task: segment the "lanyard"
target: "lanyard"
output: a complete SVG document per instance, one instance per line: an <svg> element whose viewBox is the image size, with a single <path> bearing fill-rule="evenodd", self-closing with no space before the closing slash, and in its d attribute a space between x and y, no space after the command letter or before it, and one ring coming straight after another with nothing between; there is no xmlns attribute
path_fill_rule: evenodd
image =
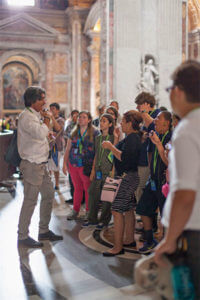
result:
<svg viewBox="0 0 200 300"><path fill-rule="evenodd" d="M25 108L30 112L33 113L31 109L28 107Z"/></svg>
<svg viewBox="0 0 200 300"><path fill-rule="evenodd" d="M84 140L84 138L87 132L87 129L85 130L82 136L81 135L80 128L78 132L79 138L77 141L77 146L79 149L79 153L82 154L83 144L82 143Z"/></svg>
<svg viewBox="0 0 200 300"><path fill-rule="evenodd" d="M155 174L157 162L158 156L158 151L156 145L155 147L154 157L153 164L153 170L154 174ZM161 143L163 144L165 138L169 131L167 131L162 138Z"/></svg>
<svg viewBox="0 0 200 300"><path fill-rule="evenodd" d="M149 113L150 116L154 113L155 109Z"/></svg>
<svg viewBox="0 0 200 300"><path fill-rule="evenodd" d="M102 147L102 134L100 137L99 145L100 149L99 158L98 167L100 167L102 159L104 152L105 149ZM106 140L107 142L109 138L109 134L108 136L107 134L105 142Z"/></svg>
<svg viewBox="0 0 200 300"><path fill-rule="evenodd" d="M39 119L39 115L38 117L40 122L40 126L43 122L41 116L41 114ZM26 107L27 110L33 114L33 111L28 107Z"/></svg>

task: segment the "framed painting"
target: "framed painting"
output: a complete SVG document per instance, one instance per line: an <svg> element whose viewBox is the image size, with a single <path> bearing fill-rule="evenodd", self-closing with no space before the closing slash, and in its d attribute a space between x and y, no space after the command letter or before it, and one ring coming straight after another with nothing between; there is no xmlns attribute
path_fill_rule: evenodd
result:
<svg viewBox="0 0 200 300"><path fill-rule="evenodd" d="M20 63L10 63L4 67L2 77L3 75L3 110L20 110L24 109L24 104L23 95L25 91L28 86L32 85L32 75L30 70L27 66Z"/></svg>

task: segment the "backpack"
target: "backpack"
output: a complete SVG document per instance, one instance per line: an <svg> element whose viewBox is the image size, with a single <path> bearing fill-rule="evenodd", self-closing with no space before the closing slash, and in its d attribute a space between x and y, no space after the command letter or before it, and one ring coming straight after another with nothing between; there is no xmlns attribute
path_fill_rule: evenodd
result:
<svg viewBox="0 0 200 300"><path fill-rule="evenodd" d="M13 136L10 143L8 147L5 155L4 158L7 163L12 166L17 167L19 166L21 161L21 157L19 156L17 144L17 130L18 129L14 130Z"/></svg>

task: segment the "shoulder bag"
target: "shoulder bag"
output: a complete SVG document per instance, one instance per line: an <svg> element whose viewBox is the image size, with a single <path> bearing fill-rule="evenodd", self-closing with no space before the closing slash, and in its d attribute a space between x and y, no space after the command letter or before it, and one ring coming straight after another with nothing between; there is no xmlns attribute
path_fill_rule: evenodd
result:
<svg viewBox="0 0 200 300"><path fill-rule="evenodd" d="M101 201L104 201L112 203L114 200L116 196L119 189L120 185L122 181L122 178L120 177L113 178L111 177L107 177L103 186L101 194Z"/></svg>

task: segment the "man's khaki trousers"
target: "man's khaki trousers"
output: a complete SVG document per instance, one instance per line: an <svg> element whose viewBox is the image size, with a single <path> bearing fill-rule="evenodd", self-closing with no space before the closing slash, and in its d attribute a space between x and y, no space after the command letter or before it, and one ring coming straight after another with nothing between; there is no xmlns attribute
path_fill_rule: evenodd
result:
<svg viewBox="0 0 200 300"><path fill-rule="evenodd" d="M38 198L38 194L41 193L40 214L39 229L39 233L43 233L48 232L50 219L51 218L52 204L54 197L54 192L53 185L50 178L49 174L47 170L47 164L41 164L31 163L26 160L22 160L20 164L20 170L23 174L24 182L24 198L19 219L18 230L18 239L22 240L27 238L29 233L29 227L34 210L37 203Z"/></svg>

